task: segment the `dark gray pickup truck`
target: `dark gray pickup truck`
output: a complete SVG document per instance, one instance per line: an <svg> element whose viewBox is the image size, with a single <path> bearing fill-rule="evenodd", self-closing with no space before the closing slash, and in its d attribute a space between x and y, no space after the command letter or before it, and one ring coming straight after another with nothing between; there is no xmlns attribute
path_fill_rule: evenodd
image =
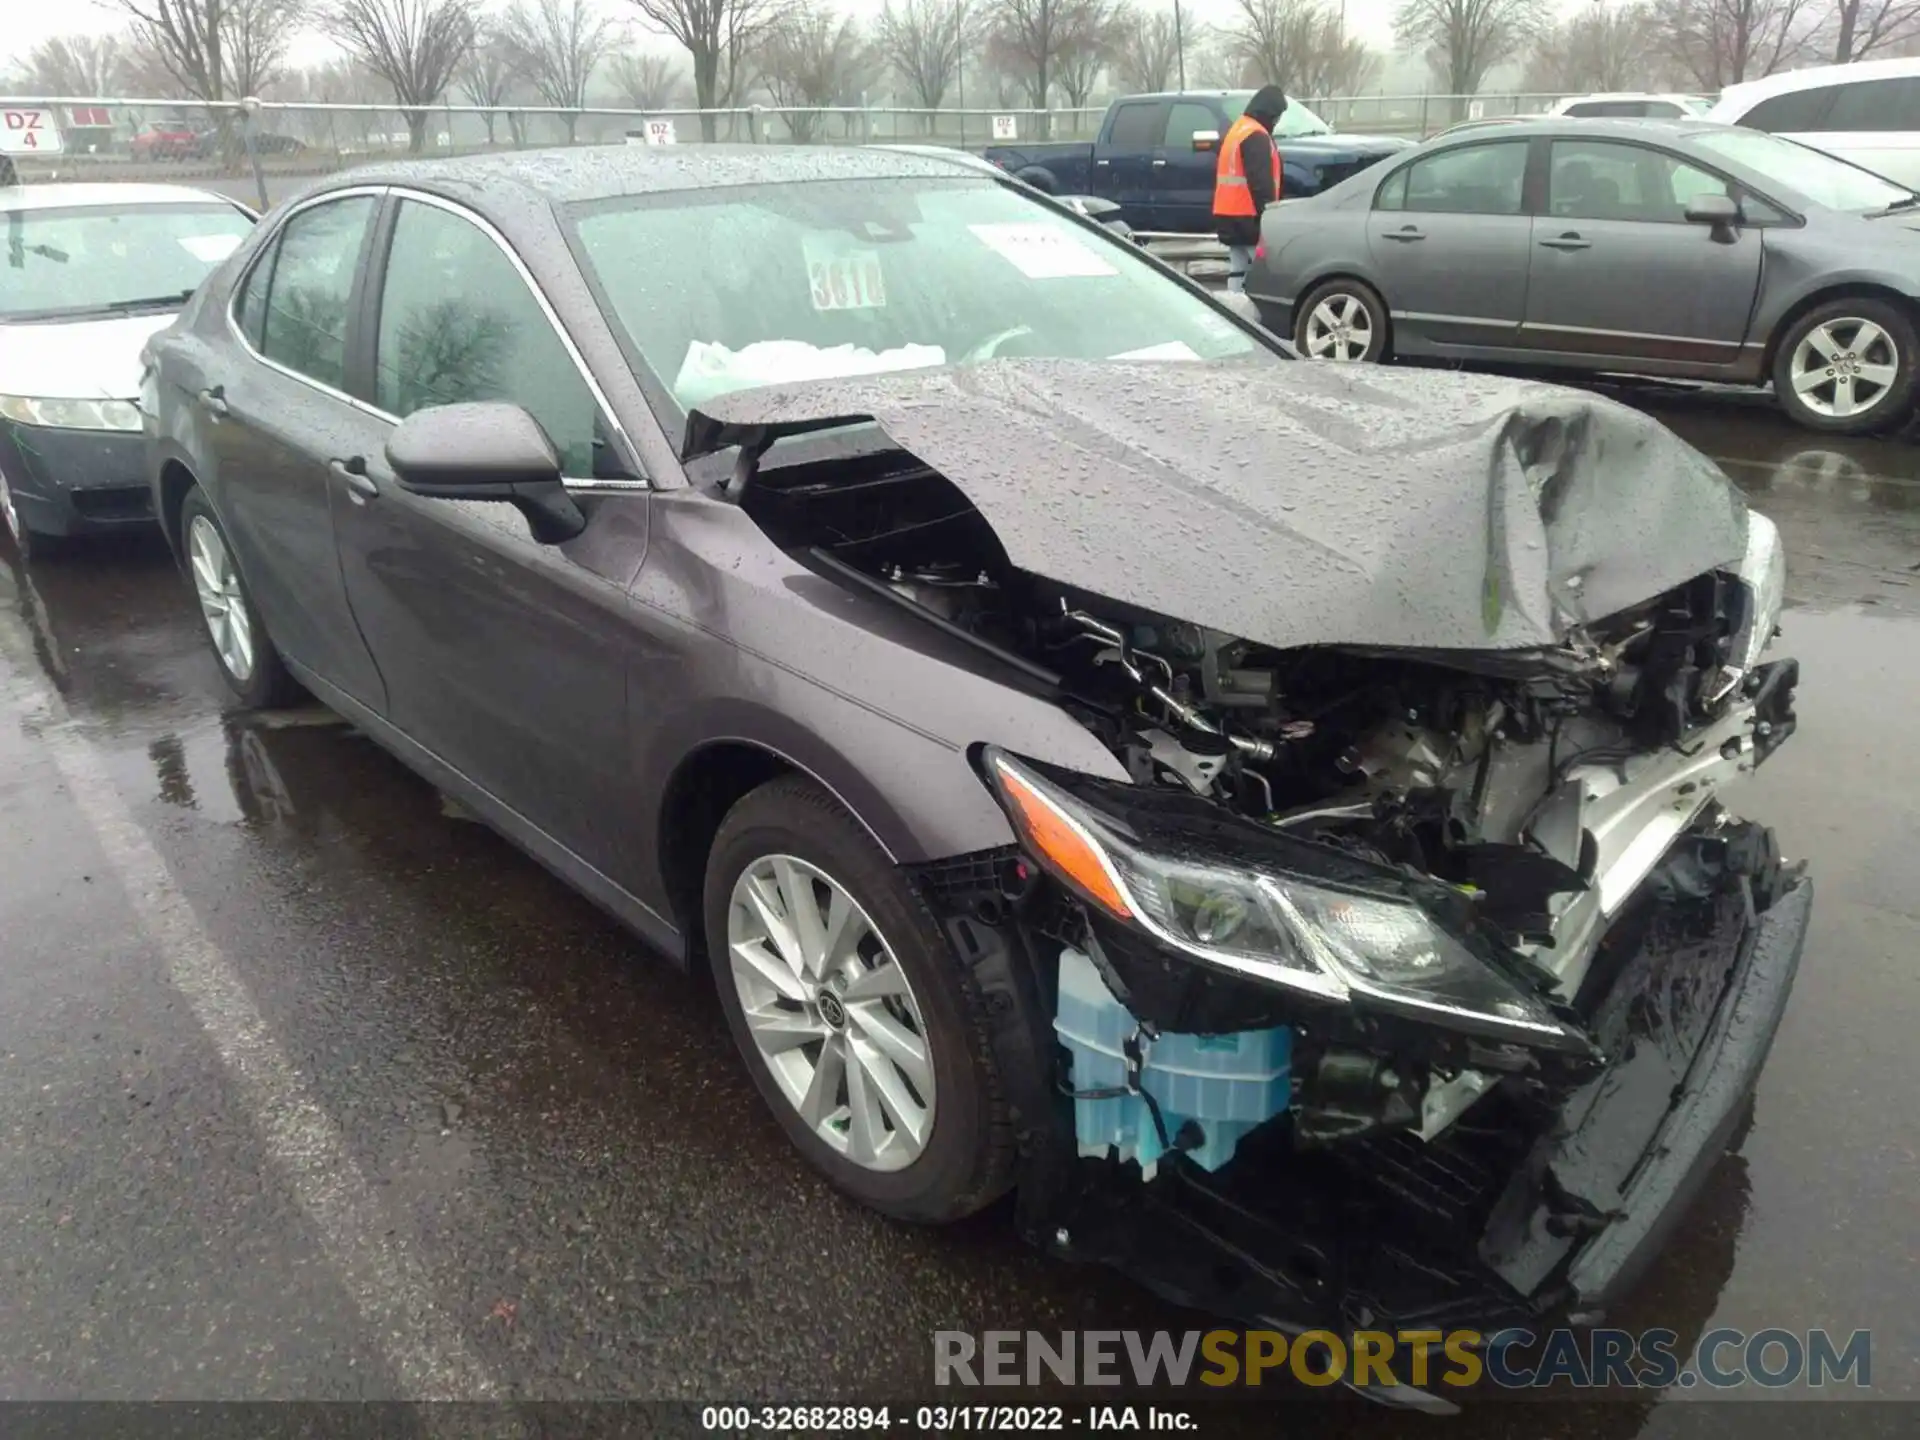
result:
<svg viewBox="0 0 1920 1440"><path fill-rule="evenodd" d="M1111 103L1095 141L1000 144L984 151L988 161L1051 194L1096 196L1118 202L1126 222L1136 230L1205 233L1213 231L1212 200L1218 142L1255 93L1248 90L1127 96ZM1412 143L1399 137L1337 135L1307 107L1291 101L1276 130L1283 161L1282 198L1313 195Z"/></svg>

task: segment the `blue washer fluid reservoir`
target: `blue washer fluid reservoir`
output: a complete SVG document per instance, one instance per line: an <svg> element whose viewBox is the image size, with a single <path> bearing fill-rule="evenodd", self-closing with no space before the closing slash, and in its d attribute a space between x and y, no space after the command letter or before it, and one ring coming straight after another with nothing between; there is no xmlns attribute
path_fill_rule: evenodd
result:
<svg viewBox="0 0 1920 1440"><path fill-rule="evenodd" d="M1205 1143L1185 1153L1209 1172L1228 1162L1246 1133L1290 1105L1291 1030L1285 1027L1220 1035L1160 1034L1149 1042L1143 1034L1139 1086L1158 1102L1170 1141L1188 1119L1199 1125ZM1126 1045L1139 1023L1111 991L1088 955L1067 947L1060 959L1058 1008L1053 1028L1072 1056L1071 1085L1076 1092L1127 1087ZM1117 1148L1120 1160L1136 1159L1146 1179L1154 1177L1162 1148L1150 1108L1139 1093L1110 1098L1075 1100L1076 1138L1081 1156L1102 1156Z"/></svg>

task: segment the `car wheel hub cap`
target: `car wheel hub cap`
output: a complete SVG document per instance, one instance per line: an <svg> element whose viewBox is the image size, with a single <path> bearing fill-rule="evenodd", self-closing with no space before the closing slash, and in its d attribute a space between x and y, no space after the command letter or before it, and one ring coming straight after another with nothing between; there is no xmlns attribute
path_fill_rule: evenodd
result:
<svg viewBox="0 0 1920 1440"><path fill-rule="evenodd" d="M1789 381L1798 400L1816 415L1839 419L1862 416L1877 409L1891 395L1901 367L1901 357L1890 334L1870 320L1840 317L1813 328L1795 347Z"/></svg>
<svg viewBox="0 0 1920 1440"><path fill-rule="evenodd" d="M254 641L251 617L240 587L239 576L219 531L205 516L195 516L189 527L188 559L196 594L217 655L234 680L243 684L250 678L254 665Z"/></svg>
<svg viewBox="0 0 1920 1440"><path fill-rule="evenodd" d="M730 897L727 926L729 969L749 1035L779 1090L816 1136L854 1163L874 1171L900 1170L921 1156L931 1135L937 1097L923 1012L891 947L859 903L823 870L793 856L774 855L755 860L736 880Z"/></svg>
<svg viewBox="0 0 1920 1440"><path fill-rule="evenodd" d="M1371 317L1357 295L1335 294L1325 298L1311 311L1306 325L1305 348L1310 357L1340 361L1350 361L1364 358L1371 344Z"/></svg>

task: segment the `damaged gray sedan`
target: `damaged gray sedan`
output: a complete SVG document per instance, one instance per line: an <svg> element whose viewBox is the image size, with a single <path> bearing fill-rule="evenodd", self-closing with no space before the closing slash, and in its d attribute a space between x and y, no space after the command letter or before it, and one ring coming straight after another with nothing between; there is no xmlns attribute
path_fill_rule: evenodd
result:
<svg viewBox="0 0 1920 1440"><path fill-rule="evenodd" d="M270 218L150 349L144 400L156 507L196 589L217 664L245 704L312 692L674 958L710 970L747 1069L794 1146L848 1193L896 1218L945 1222L1015 1189L1020 1228L1052 1251L1119 1266L1165 1294L1264 1326L1452 1328L1601 1313L1656 1254L1741 1116L1787 999L1809 918L1810 882L1718 794L1793 734L1795 662L1768 657L1784 586L1778 537L1708 460L1631 410L1541 384L1297 364L1272 339L1122 241L1004 181L908 154L634 149L377 167L330 184Z"/></svg>

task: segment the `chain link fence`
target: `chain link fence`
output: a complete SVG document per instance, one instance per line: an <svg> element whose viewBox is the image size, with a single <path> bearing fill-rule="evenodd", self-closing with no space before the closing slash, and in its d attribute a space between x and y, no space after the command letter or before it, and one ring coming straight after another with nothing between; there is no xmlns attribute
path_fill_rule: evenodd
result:
<svg viewBox="0 0 1920 1440"><path fill-rule="evenodd" d="M921 109L894 107L667 109L435 106L421 107L255 102L201 103L101 97L0 97L0 110L44 109L60 133L58 153L15 150L12 158L21 181L152 181L205 183L265 205L289 192L299 181L377 160L411 156L434 157L574 145L638 143L859 144L934 144L977 150L997 142L1093 140L1102 123L1105 106L1068 109ZM1491 96L1367 96L1304 100L1337 131L1423 138L1462 120L1542 113L1560 96L1515 94Z"/></svg>

